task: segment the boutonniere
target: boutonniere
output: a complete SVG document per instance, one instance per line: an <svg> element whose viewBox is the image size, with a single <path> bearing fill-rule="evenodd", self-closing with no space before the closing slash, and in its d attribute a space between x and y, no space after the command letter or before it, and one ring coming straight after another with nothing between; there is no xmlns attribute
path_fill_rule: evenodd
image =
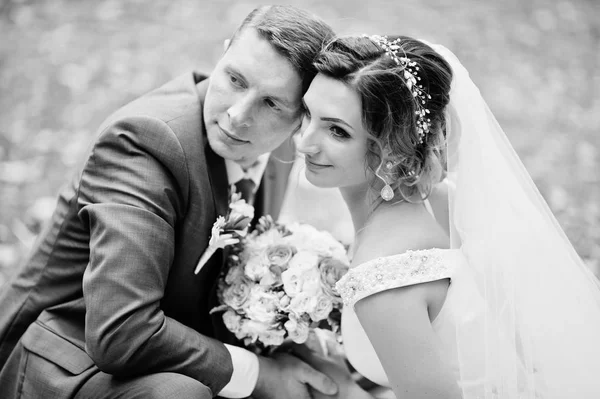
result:
<svg viewBox="0 0 600 399"><path fill-rule="evenodd" d="M239 243L240 239L246 236L250 223L254 216L254 207L241 198L241 193L237 193L234 186L232 186L228 211L226 216L219 216L213 225L208 247L202 255L193 273L197 274L214 253L218 249L230 245Z"/></svg>

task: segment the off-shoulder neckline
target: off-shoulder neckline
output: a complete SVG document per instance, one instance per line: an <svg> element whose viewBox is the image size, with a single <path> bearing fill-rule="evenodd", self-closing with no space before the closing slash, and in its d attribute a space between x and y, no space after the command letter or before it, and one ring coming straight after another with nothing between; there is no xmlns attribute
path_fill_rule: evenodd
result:
<svg viewBox="0 0 600 399"><path fill-rule="evenodd" d="M426 255L429 253L436 255L443 253L459 253L462 251L460 249L452 248L428 248L430 249L408 250L401 253L385 256L373 258L355 265L351 265L351 270L360 266L371 265L369 264L380 262L384 260L396 260L418 256Z"/></svg>

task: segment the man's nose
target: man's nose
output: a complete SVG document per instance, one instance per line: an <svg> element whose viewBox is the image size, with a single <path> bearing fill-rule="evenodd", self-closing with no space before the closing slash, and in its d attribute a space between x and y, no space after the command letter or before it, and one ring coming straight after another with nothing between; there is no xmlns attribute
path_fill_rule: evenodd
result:
<svg viewBox="0 0 600 399"><path fill-rule="evenodd" d="M236 97L234 103L228 108L227 113L229 117L230 122L233 127L246 127L250 126L253 116L253 100L251 94L245 93Z"/></svg>

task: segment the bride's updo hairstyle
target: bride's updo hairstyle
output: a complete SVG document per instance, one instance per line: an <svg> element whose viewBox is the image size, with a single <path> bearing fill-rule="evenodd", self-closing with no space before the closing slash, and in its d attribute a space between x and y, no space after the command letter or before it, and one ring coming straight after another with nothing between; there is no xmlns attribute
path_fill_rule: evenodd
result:
<svg viewBox="0 0 600 399"><path fill-rule="evenodd" d="M440 182L445 165L445 129L444 110L449 101L452 72L447 62L429 46L415 39L403 36L389 37L378 37L355 36L334 38L320 53L314 63L318 72L347 84L359 94L362 104L362 121L370 136L365 166L382 178L407 201L415 202L428 197L434 184ZM385 184L379 179L375 179L372 186L378 192Z"/></svg>

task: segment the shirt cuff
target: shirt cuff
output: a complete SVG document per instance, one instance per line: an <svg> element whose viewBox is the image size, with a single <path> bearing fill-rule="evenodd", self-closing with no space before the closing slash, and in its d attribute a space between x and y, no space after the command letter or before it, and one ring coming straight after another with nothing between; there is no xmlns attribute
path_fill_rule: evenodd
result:
<svg viewBox="0 0 600 399"><path fill-rule="evenodd" d="M258 357L251 352L245 349L231 345L225 344L226 349L228 350L231 356L233 367L233 372L229 383L220 391L219 396L232 399L245 398L251 395L255 388L258 379L259 371L259 364Z"/></svg>

